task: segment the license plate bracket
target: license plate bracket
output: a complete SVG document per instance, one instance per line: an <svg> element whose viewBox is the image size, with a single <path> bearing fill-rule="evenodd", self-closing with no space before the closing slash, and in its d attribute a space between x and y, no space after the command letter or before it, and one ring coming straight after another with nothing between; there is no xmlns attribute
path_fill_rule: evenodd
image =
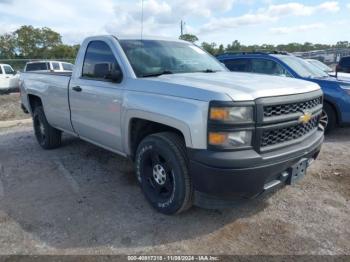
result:
<svg viewBox="0 0 350 262"><path fill-rule="evenodd" d="M305 176L306 174L307 169L308 165L308 159L302 159L296 164L291 167L289 179L288 184L293 185L295 184Z"/></svg>

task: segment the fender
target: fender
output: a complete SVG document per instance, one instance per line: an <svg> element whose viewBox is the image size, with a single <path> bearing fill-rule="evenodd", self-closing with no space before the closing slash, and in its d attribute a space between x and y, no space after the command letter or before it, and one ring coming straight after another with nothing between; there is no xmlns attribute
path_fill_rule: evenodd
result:
<svg viewBox="0 0 350 262"><path fill-rule="evenodd" d="M183 134L185 141L187 147L192 148L205 149L207 141L207 129L202 127L207 125L208 103L203 101L193 100L155 94L148 94L137 92L129 91L125 93L123 110L121 122L123 127L122 130L122 137L124 137L123 145L124 151L128 154L130 154L129 136L130 132L130 124L132 119L135 118L156 122L177 129Z"/></svg>

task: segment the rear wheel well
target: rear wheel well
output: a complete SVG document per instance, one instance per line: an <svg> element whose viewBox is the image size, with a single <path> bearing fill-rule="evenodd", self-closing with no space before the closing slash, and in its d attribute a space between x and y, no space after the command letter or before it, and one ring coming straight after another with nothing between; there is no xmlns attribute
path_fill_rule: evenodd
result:
<svg viewBox="0 0 350 262"><path fill-rule="evenodd" d="M131 120L129 130L129 137L130 155L132 159L134 159L137 148L141 141L148 135L163 132L170 132L178 134L183 140L185 143L185 139L184 136L181 131L175 128L159 123L152 121L136 118L135 118Z"/></svg>
<svg viewBox="0 0 350 262"><path fill-rule="evenodd" d="M41 98L35 95L33 95L29 94L28 97L30 107L32 114L37 106L42 106L42 103Z"/></svg>

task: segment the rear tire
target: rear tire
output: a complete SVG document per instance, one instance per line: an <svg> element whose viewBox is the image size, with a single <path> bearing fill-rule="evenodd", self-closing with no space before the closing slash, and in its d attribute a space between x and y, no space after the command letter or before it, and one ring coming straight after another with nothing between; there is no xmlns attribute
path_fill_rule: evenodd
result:
<svg viewBox="0 0 350 262"><path fill-rule="evenodd" d="M158 211L168 215L181 213L188 209L192 206L192 186L188 168L188 162L185 145L183 139L175 133L166 132L146 136L141 142L138 147L136 155L136 173L144 194L149 203Z"/></svg>
<svg viewBox="0 0 350 262"><path fill-rule="evenodd" d="M36 106L34 110L33 117L33 126L35 135L38 142L41 147L45 149L53 149L59 147L61 144L61 140L62 132L59 130L53 127L49 124L47 120L42 106Z"/></svg>
<svg viewBox="0 0 350 262"><path fill-rule="evenodd" d="M331 105L327 103L325 103L323 107L320 123L324 128L326 134L330 133L336 126L337 120L336 112L335 111Z"/></svg>

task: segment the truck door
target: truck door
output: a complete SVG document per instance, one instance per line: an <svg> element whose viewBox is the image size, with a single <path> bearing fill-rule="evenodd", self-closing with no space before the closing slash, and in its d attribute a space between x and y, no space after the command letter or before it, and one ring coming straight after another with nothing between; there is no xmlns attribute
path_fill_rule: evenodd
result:
<svg viewBox="0 0 350 262"><path fill-rule="evenodd" d="M2 89L6 88L6 80L5 75L3 71L4 71L2 65L0 65L0 89Z"/></svg>
<svg viewBox="0 0 350 262"><path fill-rule="evenodd" d="M6 89L11 89L18 88L19 86L19 79L17 74L16 76L16 72L12 69L12 67L8 65L3 65L0 71L0 87Z"/></svg>
<svg viewBox="0 0 350 262"><path fill-rule="evenodd" d="M121 118L122 95L123 89L122 72L120 68L115 54L114 54L110 45L103 41L91 41L88 45L86 51L80 78L72 78L69 89L71 113L71 119L74 130L81 138L110 149L114 151L122 151L120 118Z"/></svg>

